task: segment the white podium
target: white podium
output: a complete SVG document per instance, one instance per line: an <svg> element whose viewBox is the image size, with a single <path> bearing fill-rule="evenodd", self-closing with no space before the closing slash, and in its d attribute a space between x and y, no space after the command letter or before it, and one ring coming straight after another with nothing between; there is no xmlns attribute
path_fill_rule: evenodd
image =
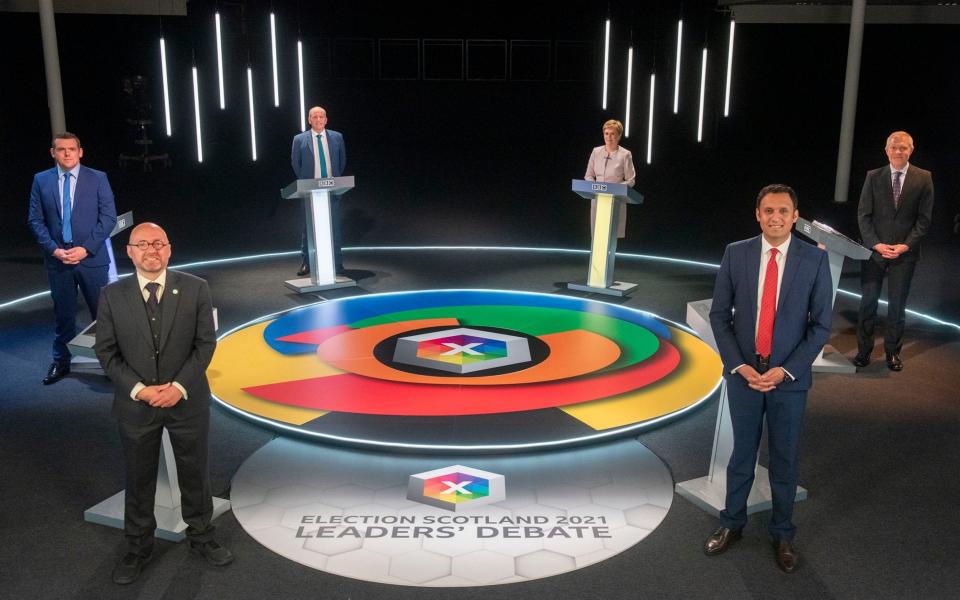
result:
<svg viewBox="0 0 960 600"><path fill-rule="evenodd" d="M305 218L308 242L308 262L310 269L310 277L284 281L287 287L298 293L308 293L338 288L356 286L356 281L336 274L333 238L333 226L331 211L331 196L339 196L354 188L354 176L320 179L306 179L296 180L281 190L282 199L302 199L304 204Z"/></svg>
<svg viewBox="0 0 960 600"><path fill-rule="evenodd" d="M676 492L706 512L717 516L725 506L726 482L726 469L733 450L733 432L730 414L726 379L721 387L709 472L705 476L677 483ZM712 303L712 299L688 302L686 322L706 342L717 351L717 346L709 320L709 313ZM754 482L747 500L747 513L751 514L772 508L772 495L767 468L757 464ZM808 494L805 488L797 486L796 502L805 500Z"/></svg>
<svg viewBox="0 0 960 600"><path fill-rule="evenodd" d="M833 303L835 302L844 260L847 257L857 260L864 260L869 258L872 251L838 232L829 226L815 221L808 221L799 217L794 228L815 241L827 250L832 281ZM824 347L812 366L812 372L855 373L857 368L842 354L829 344Z"/></svg>

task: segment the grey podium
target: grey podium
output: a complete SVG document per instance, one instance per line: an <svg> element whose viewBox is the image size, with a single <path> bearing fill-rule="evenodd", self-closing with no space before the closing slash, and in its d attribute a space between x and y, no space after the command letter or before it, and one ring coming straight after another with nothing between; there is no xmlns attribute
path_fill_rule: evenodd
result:
<svg viewBox="0 0 960 600"><path fill-rule="evenodd" d="M643 204L643 195L628 186L622 184L581 180L572 180L572 191L586 199L596 200L596 211L593 228L590 261L586 284L568 283L568 289L618 296L627 295L636 288L638 284L614 281L613 275L619 223L620 203Z"/></svg>
<svg viewBox="0 0 960 600"><path fill-rule="evenodd" d="M284 281L287 287L299 293L308 293L338 288L356 286L356 281L344 276L337 276L335 267L333 237L333 225L331 215L331 196L340 196L354 188L354 176L346 176L333 178L296 180L281 190L282 199L303 199L308 245L308 263L310 267L310 277Z"/></svg>
<svg viewBox="0 0 960 600"><path fill-rule="evenodd" d="M798 218L795 227L797 231L814 240L827 250L832 280L833 302L835 301L841 275L844 259L848 257L857 260L864 260L869 258L872 251L847 237L825 224ZM813 372L856 373L856 367L844 356L829 344L824 347L812 366Z"/></svg>
<svg viewBox="0 0 960 600"><path fill-rule="evenodd" d="M726 468L733 450L733 432L730 414L726 378L721 385L716 424L709 469L705 476L677 483L676 492L703 510L717 517L725 505L726 483ZM688 302L686 320L688 325L706 342L716 351L717 347L709 320L709 313L712 303L711 299ZM747 513L751 514L772 508L772 492L770 487L768 468L756 464L755 477L747 502ZM805 488L797 486L795 502L806 500L808 493Z"/></svg>
<svg viewBox="0 0 960 600"><path fill-rule="evenodd" d="M71 368L81 370L101 371L100 366L93 349L95 338L96 321L94 320L66 344L72 355ZM112 238L121 232L131 227L134 223L132 210L118 216L114 227L105 243L105 247L110 257L109 274L108 281L112 283L118 280L116 265L112 248Z"/></svg>

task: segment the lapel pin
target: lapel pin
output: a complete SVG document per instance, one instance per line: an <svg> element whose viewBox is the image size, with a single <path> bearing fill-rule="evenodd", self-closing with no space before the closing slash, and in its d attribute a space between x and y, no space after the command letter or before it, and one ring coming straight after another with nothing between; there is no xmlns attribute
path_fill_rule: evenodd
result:
<svg viewBox="0 0 960 600"><path fill-rule="evenodd" d="M177 295L178 293L178 288L177 290L176 288L172 290L172 294Z"/></svg>

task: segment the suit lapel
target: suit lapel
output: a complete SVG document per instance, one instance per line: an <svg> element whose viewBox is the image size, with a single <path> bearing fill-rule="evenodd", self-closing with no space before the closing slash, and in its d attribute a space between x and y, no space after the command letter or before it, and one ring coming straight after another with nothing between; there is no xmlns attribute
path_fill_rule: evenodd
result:
<svg viewBox="0 0 960 600"><path fill-rule="evenodd" d="M159 349L162 351L173 327L180 296L179 284L180 279L175 272L168 270L167 273L166 285L160 305L161 311L161 332Z"/></svg>
<svg viewBox="0 0 960 600"><path fill-rule="evenodd" d="M153 347L153 340L149 325L146 311L146 307L136 274L134 274L123 281L124 289L123 297L126 301L132 322L136 324L137 329L145 339L149 347Z"/></svg>
<svg viewBox="0 0 960 600"><path fill-rule="evenodd" d="M791 240L790 248L787 254L779 292L776 313L778 317L781 313L781 307L786 304L785 300L789 297L790 290L797 274L801 260L801 253L802 249L798 246L802 243L792 235Z"/></svg>
<svg viewBox="0 0 960 600"><path fill-rule="evenodd" d="M758 314L758 308L757 304L758 300L759 272L760 267L762 246L761 241L761 237L757 236L747 244L747 253L746 262L748 289L752 293L748 294L751 308L750 314L754 316Z"/></svg>
<svg viewBox="0 0 960 600"><path fill-rule="evenodd" d="M901 191L899 202L897 203L896 212L899 212L906 202L912 199L914 191L916 187L917 179L917 173L914 171L913 175L909 172L913 169L908 169L902 180Z"/></svg>

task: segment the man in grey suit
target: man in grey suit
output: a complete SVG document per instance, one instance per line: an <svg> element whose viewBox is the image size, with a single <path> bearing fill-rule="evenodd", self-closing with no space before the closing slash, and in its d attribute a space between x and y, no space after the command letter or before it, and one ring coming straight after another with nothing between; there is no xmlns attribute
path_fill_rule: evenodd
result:
<svg viewBox="0 0 960 600"><path fill-rule="evenodd" d="M338 132L325 128L328 121L326 110L318 105L309 109L308 118L311 128L296 135L293 139L291 154L291 164L297 179L315 179L342 176L346 165L346 154L343 136ZM340 199L336 196L330 199L331 222L336 273L341 273L344 269L342 260L340 232ZM309 274L309 259L306 227L304 227L301 243L302 264L296 275L301 276Z"/></svg>
<svg viewBox="0 0 960 600"><path fill-rule="evenodd" d="M164 428L168 431L174 452L181 495L182 516L192 550L219 567L234 560L230 551L214 541L212 519L213 508L208 469L208 444L210 388L205 374L216 346L211 297L207 283L196 276L167 269L172 250L165 231L154 223L142 223L133 229L126 251L136 267L136 275L109 285L101 291L97 321L95 350L101 365L115 387L113 414L118 418L126 465L125 520L126 553L113 572L113 580L120 585L134 582L153 552L155 527L154 506L160 448Z"/></svg>
<svg viewBox="0 0 960 600"><path fill-rule="evenodd" d="M885 148L889 165L868 172L862 189L858 210L858 220L863 243L875 252L862 264L861 275L862 295L857 324L858 352L853 362L861 369L869 364L874 345L874 333L878 301L884 277L888 277L888 320L884 342L887 367L894 371L902 370L903 364L900 356L905 319L906 302L915 268L920 256L920 240L928 231L931 223L934 198L934 190L931 173L908 163L914 148L912 136L904 131L896 131L888 137Z"/></svg>

